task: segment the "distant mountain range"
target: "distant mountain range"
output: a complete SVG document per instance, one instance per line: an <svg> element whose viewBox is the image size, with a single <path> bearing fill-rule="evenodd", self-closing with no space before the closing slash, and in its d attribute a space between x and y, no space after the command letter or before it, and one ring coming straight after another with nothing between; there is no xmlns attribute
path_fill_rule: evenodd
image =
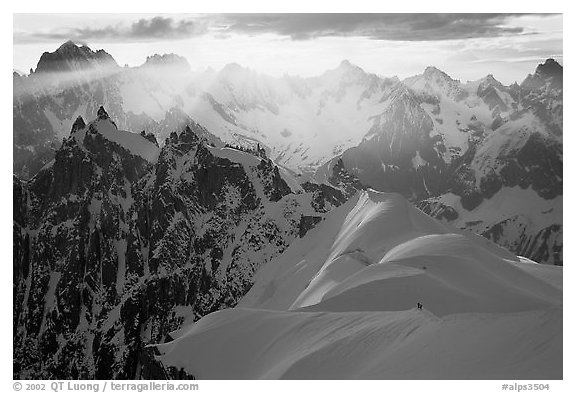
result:
<svg viewBox="0 0 576 393"><path fill-rule="evenodd" d="M347 61L317 77L306 78L292 77L275 78L260 74L235 64L229 64L220 71L193 72L185 59L174 54L149 56L142 66L133 68L119 67L110 55L69 41L52 53L43 53L36 70L26 77L14 72L14 174L23 179L29 179L54 157L55 152L77 117L94 118L100 105L104 105L121 129L153 134L160 144L175 130L194 120L227 144L242 146L261 146L275 163L316 182L340 186L349 195L366 186L383 191L401 193L428 213L485 236L519 254L547 263L562 264L562 179L563 91L562 66L550 58L520 84L505 86L490 75L477 81L461 83L435 67L428 67L422 74L402 80L369 74ZM339 176L347 177L355 186L344 186Z"/></svg>

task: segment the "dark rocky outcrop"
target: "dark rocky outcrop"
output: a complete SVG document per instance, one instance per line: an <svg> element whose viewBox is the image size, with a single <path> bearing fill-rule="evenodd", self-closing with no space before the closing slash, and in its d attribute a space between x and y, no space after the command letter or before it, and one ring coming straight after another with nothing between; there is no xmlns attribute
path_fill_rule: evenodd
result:
<svg viewBox="0 0 576 393"><path fill-rule="evenodd" d="M85 128L86 126L86 125L83 118L80 116L78 116L72 126L71 130L71 134L75 133L77 131Z"/></svg>
<svg viewBox="0 0 576 393"><path fill-rule="evenodd" d="M300 238L303 238L309 230L313 228L321 221L322 221L322 217L316 216L302 216L299 226L298 230L298 234Z"/></svg>
<svg viewBox="0 0 576 393"><path fill-rule="evenodd" d="M400 193L412 200L424 198L438 193L441 189L447 166L442 157L439 139L430 136L433 126L432 121L426 112L421 108L419 99L404 86L398 86L392 96L392 102L378 118L369 134L358 146L346 150L340 158L346 171L353 174L363 184L382 191Z"/></svg>
<svg viewBox="0 0 576 393"><path fill-rule="evenodd" d="M55 73L73 71L80 69L91 69L99 66L112 67L119 67L112 56L103 50L92 51L90 48L84 45L80 46L76 45L73 41L68 41L63 44L54 52L44 52L41 57L37 65L35 72L40 74L45 73Z"/></svg>
<svg viewBox="0 0 576 393"><path fill-rule="evenodd" d="M358 190L354 190L351 195L347 195L340 190L342 189L332 187L325 184L319 184L308 182L302 183L302 186L305 191L312 194L312 206L316 212L325 212L330 211L333 207L337 207L344 203L353 194Z"/></svg>
<svg viewBox="0 0 576 393"><path fill-rule="evenodd" d="M314 225L329 208L322 198L330 199L330 186L317 187L325 191L313 197L320 208L317 216L310 217L299 212L315 209L307 195L293 193L272 161L260 156L252 168L219 156L219 150L208 143L206 136L208 131L196 123L191 123L171 135L155 163L151 163L107 139L98 131L99 123L112 121L102 107L97 120L88 124L85 133L73 132L56 152L54 162L27 182L14 177L13 271L14 275L14 378L102 379L146 377L151 378L180 377L179 370L165 370L146 349L147 344L170 340L168 333L177 329L186 318L197 319L213 311L233 306L251 288L253 275L261 265L280 253L297 237ZM284 216L268 216L269 209L284 211Z"/></svg>

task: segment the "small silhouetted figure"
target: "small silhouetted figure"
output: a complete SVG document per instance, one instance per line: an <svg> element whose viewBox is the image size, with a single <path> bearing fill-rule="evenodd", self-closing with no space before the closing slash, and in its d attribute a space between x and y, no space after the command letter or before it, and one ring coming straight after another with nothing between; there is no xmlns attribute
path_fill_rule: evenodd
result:
<svg viewBox="0 0 576 393"><path fill-rule="evenodd" d="M423 306L419 301L417 304L417 308L421 310Z"/></svg>
<svg viewBox="0 0 576 393"><path fill-rule="evenodd" d="M553 259L554 265L561 265L560 259L560 255L558 251L554 251L556 252L553 252Z"/></svg>

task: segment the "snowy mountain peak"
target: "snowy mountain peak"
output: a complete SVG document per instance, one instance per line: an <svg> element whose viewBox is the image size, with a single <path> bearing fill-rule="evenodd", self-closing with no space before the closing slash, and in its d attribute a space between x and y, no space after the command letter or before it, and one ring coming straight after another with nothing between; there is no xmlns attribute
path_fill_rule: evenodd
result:
<svg viewBox="0 0 576 393"><path fill-rule="evenodd" d="M447 74L441 70L433 66L427 66L423 74L424 77L428 79L444 79L452 81L454 80Z"/></svg>
<svg viewBox="0 0 576 393"><path fill-rule="evenodd" d="M55 51L60 53L64 52L68 52L77 50L80 47L71 40L69 40L65 42Z"/></svg>
<svg viewBox="0 0 576 393"><path fill-rule="evenodd" d="M499 89L503 91L504 87L501 82L494 78L493 74L488 74L488 75L480 80L478 86L478 91L482 91L490 87L498 88Z"/></svg>
<svg viewBox="0 0 576 393"><path fill-rule="evenodd" d="M118 66L112 56L103 50L94 51L85 45L79 46L70 40L63 44L53 52L44 52L37 65L36 72L59 72L76 71L100 67L112 67L117 68Z"/></svg>
<svg viewBox="0 0 576 393"><path fill-rule="evenodd" d="M235 86L246 85L253 84L256 79L257 73L249 68L241 66L237 63L228 63L221 69L216 78L221 81L225 81Z"/></svg>
<svg viewBox="0 0 576 393"><path fill-rule="evenodd" d="M535 74L539 76L546 77L562 77L563 71L563 67L555 59L549 58L543 64L539 64L536 70Z"/></svg>
<svg viewBox="0 0 576 393"><path fill-rule="evenodd" d="M328 85L338 86L340 83L344 83L345 85L362 84L370 83L370 76L374 76L367 73L360 67L351 63L349 60L344 60L337 66L339 67L326 71L321 77L325 84Z"/></svg>
<svg viewBox="0 0 576 393"><path fill-rule="evenodd" d="M343 68L347 67L351 67L352 65L352 63L347 59L343 59L345 60L342 60L339 66L339 67Z"/></svg>
<svg viewBox="0 0 576 393"><path fill-rule="evenodd" d="M188 62L184 57L177 55L173 53L163 54L162 55L156 54L147 57L145 63L141 66L146 67L154 66L159 67L167 67L165 66L175 67L184 71L190 71L191 68Z"/></svg>
<svg viewBox="0 0 576 393"><path fill-rule="evenodd" d="M348 60L344 58L336 69L336 71L338 71L344 74L366 75L366 72L360 67L352 63Z"/></svg>
<svg viewBox="0 0 576 393"><path fill-rule="evenodd" d="M338 69L348 72L360 72L365 73L363 69L360 67L352 63L349 60L345 59L343 60L342 60L338 67Z"/></svg>
<svg viewBox="0 0 576 393"><path fill-rule="evenodd" d="M239 64L234 62L235 63L229 63L224 66L220 72L223 75L233 75L249 73L251 69L244 67Z"/></svg>
<svg viewBox="0 0 576 393"><path fill-rule="evenodd" d="M418 93L438 97L448 97L457 101L459 101L467 97L467 93L462 88L459 81L452 79L449 75L437 68L429 65L425 70L423 74L407 78L403 81L409 88Z"/></svg>
<svg viewBox="0 0 576 393"><path fill-rule="evenodd" d="M549 58L543 63L538 65L534 73L527 76L527 78L522 82L521 87L528 90L537 90L547 86L554 89L562 89L563 79L563 67L553 59Z"/></svg>
<svg viewBox="0 0 576 393"><path fill-rule="evenodd" d="M492 85L501 85L501 83L492 75L494 74L489 74L481 80L484 81L482 82Z"/></svg>

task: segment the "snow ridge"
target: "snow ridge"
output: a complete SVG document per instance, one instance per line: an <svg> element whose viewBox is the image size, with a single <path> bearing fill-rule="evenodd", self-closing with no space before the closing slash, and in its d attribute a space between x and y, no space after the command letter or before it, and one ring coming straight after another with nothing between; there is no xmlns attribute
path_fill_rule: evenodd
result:
<svg viewBox="0 0 576 393"><path fill-rule="evenodd" d="M529 264L478 236L462 232L429 217L414 208L402 196L367 190L359 193L343 205L329 213L323 222L258 271L255 284L236 308L213 313L171 334L175 341L158 346L163 364L182 368L198 378L219 379L350 379L361 378L419 379L532 377L557 378L561 375L562 288L555 283L562 273L561 268L550 267L546 272L528 268ZM527 338L520 345L514 338L517 333ZM417 301L424 303L424 310L415 309Z"/></svg>

